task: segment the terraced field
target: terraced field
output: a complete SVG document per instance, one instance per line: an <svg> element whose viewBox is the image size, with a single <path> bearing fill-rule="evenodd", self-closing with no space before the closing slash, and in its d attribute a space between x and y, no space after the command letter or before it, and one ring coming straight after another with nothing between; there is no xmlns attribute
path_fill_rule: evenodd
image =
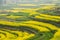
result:
<svg viewBox="0 0 60 40"><path fill-rule="evenodd" d="M35 10L31 9L27 9L15 10L16 9L12 10L6 10L2 11L1 9L0 14L0 40L60 40L60 7L52 6L44 6L46 7L38 8Z"/></svg>

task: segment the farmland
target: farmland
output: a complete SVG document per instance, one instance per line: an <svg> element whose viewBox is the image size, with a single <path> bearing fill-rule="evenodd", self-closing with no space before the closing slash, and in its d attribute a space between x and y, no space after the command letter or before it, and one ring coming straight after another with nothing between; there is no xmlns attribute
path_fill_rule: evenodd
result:
<svg viewBox="0 0 60 40"><path fill-rule="evenodd" d="M8 10L0 10L0 40L60 40L60 33L59 35L60 31L60 10L59 12L60 8L60 7L54 6L52 6L48 5L50 6L45 6L41 8L37 8L27 9L23 9L15 8Z"/></svg>

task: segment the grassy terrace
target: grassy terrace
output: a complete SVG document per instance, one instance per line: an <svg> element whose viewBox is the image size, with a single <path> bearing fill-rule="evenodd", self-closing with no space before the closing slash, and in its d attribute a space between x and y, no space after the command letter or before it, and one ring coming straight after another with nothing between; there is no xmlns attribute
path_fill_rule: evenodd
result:
<svg viewBox="0 0 60 40"><path fill-rule="evenodd" d="M0 40L60 40L60 33L59 35L60 31L60 13L59 9L60 11L60 7L52 6L48 5L50 6L45 6L41 8L25 9L14 8L10 10L0 10Z"/></svg>

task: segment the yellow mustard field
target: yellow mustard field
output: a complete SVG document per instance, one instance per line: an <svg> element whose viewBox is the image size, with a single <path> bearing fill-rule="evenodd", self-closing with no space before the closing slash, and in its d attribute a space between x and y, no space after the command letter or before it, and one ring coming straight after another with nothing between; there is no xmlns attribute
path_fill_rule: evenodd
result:
<svg viewBox="0 0 60 40"><path fill-rule="evenodd" d="M25 9L14 8L11 10L3 10L5 11L1 10L0 13L0 40L60 40L60 14L59 10L57 6L52 6L48 5L50 6L45 6L41 8ZM60 7L59 6L59 8L60 8Z"/></svg>

